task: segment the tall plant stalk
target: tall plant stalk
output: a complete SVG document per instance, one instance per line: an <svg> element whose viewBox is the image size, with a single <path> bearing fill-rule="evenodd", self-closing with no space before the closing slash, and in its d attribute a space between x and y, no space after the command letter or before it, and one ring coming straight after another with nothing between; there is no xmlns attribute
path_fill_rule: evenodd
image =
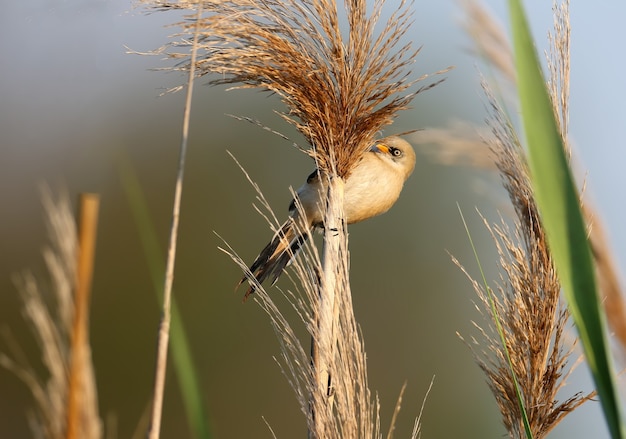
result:
<svg viewBox="0 0 626 439"><path fill-rule="evenodd" d="M80 200L78 236L78 251L76 271L76 284L74 298L74 313L71 337L70 364L70 370L68 380L68 389L66 439L80 439L89 426L83 425L84 421L85 399L84 369L91 367L85 364L89 359L88 321L90 297L93 274L97 231L99 204L99 197L94 194L81 194Z"/></svg>
<svg viewBox="0 0 626 439"><path fill-rule="evenodd" d="M346 242L347 235L343 219L344 191L344 182L340 177L331 178L328 186L326 214L324 220L325 224L322 257L322 273L319 286L319 301L317 317L318 323L318 337L311 337L312 349L312 363L315 375L315 386L311 399L312 411L311 415L314 421L316 436L310 433L309 437L326 437L328 428L324 423L324 419L331 419L333 407L333 385L334 359L337 341L337 330L339 326L339 295L350 295L347 265L343 263L348 258L342 254L347 247ZM328 412L323 416L319 416L323 411Z"/></svg>
<svg viewBox="0 0 626 439"><path fill-rule="evenodd" d="M202 3L197 3L196 31L193 39L185 105L182 129L182 136L179 159L178 171L175 186L174 203L173 208L164 284L162 315L159 327L157 343L157 354L153 394L153 400L148 432L148 439L156 439L160 437L160 432L167 360L171 315L171 301L177 243L180 209L182 194L184 171L188 141L189 123L191 111L191 107L199 33L199 19L202 14Z"/></svg>
<svg viewBox="0 0 626 439"><path fill-rule="evenodd" d="M35 368L14 339L6 334L11 356L0 351L0 365L13 372L30 389L35 406L29 412L29 423L34 437L50 439L72 438L99 439L103 437L103 427L98 412L98 398L89 342L89 303L97 230L98 197L93 194L81 195L79 224L78 231L67 195L53 197L49 190L44 188L42 200L45 208L51 244L44 249L43 254L50 279L43 283L28 271L16 277L24 317L39 347L40 362ZM42 366L46 373L41 373Z"/></svg>

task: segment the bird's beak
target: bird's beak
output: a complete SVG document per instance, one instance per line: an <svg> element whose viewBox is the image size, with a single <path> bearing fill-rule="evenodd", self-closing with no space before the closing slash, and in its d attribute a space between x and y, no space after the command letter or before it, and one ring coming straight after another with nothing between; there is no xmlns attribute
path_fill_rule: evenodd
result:
<svg viewBox="0 0 626 439"><path fill-rule="evenodd" d="M370 149L370 151L378 153L388 154L389 152L389 147L382 143L375 143Z"/></svg>

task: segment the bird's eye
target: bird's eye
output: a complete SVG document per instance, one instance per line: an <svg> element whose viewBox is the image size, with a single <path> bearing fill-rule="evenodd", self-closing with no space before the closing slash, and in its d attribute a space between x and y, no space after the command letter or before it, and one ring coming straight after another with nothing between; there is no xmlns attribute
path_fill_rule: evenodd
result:
<svg viewBox="0 0 626 439"><path fill-rule="evenodd" d="M391 154L395 157L400 157L402 155L402 151L400 149L391 147L393 148L390 148Z"/></svg>

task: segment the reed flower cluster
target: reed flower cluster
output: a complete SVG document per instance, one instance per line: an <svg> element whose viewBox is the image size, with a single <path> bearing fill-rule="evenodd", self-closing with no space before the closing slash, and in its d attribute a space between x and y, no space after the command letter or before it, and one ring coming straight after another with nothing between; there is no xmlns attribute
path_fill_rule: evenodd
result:
<svg viewBox="0 0 626 439"><path fill-rule="evenodd" d="M40 367L34 366L10 334L6 334L7 344L10 348L10 354L0 352L0 364L12 372L23 381L32 394L35 406L30 415L29 423L35 437L51 439L98 439L103 437L102 423L99 417L97 391L88 336L88 317L77 319L79 312L76 305L80 300L75 293L78 278L82 286L83 279L77 264L79 243L76 224L67 195L62 196L55 200L49 190L45 190L42 197L48 221L48 231L51 243L42 253L50 276L49 288L28 271L16 277L24 316L38 344L41 362L48 375L44 379L38 371Z"/></svg>
<svg viewBox="0 0 626 439"><path fill-rule="evenodd" d="M321 170L345 178L378 132L391 123L398 112L406 108L416 94L435 85L439 80L416 89L413 85L429 75L414 79L410 69L419 51L406 36L412 21L411 3L402 1L390 15L379 33L376 29L385 1L375 1L371 13L365 0L338 2L331 0L268 0L241 0L188 2L144 0L148 7L160 10L175 9L192 9L200 3L204 12L200 22L199 55L196 64L197 76L208 75L212 84L234 84L234 88L253 87L279 95L287 109L281 113L284 119L297 127L311 146L309 152ZM189 54L179 49L190 46L190 39L184 36L193 34L196 24L191 15L188 20L175 25L183 29L182 37L162 49L171 57L181 61L174 69L189 70Z"/></svg>
<svg viewBox="0 0 626 439"><path fill-rule="evenodd" d="M483 87L488 103L488 133L482 133L483 152L487 145L510 199L513 215L497 224L485 223L495 242L499 258L500 278L493 290L486 281L471 280L481 302L479 309L492 323L477 327L481 335L480 340L472 338L470 344L500 409L502 419L510 437L544 437L569 413L596 394L577 392L563 399L563 388L574 366L571 357L575 346L565 334L570 314L561 297L562 287L537 205L525 149L507 112L493 95L491 86L483 81ZM555 120L567 158L572 157L568 141L570 52L569 1L554 4L554 30L549 35L548 69L549 77L545 86L549 93ZM517 84L512 65L513 56L509 45L496 22L477 1L468 1L464 3L467 13L466 28L474 38L476 49L494 70L507 80L506 89ZM605 305L610 323L619 335L624 308L606 240L589 207L584 204L582 210L589 228L589 238L602 288L607 298Z"/></svg>

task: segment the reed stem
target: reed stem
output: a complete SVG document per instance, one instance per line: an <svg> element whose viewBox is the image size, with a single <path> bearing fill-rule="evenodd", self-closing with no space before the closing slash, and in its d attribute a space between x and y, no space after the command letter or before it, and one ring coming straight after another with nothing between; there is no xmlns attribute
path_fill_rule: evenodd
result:
<svg viewBox="0 0 626 439"><path fill-rule="evenodd" d="M324 235L322 255L322 271L319 286L319 302L317 308L317 337L312 336L312 362L314 370L315 387L311 398L312 418L315 431L312 435L309 430L309 438L323 438L329 436L326 423L332 416L334 398L333 397L332 372L334 368L335 349L337 342L337 331L339 315L338 302L348 272L340 268L346 265L340 260L347 255L342 249L342 243L345 238L343 221L344 181L338 177L334 177L329 180L326 211L324 221Z"/></svg>
<svg viewBox="0 0 626 439"><path fill-rule="evenodd" d="M171 315L171 300L176 254L177 240L185 161L188 141L189 124L193 91L200 20L202 13L202 2L198 2L198 8L196 18L196 24L190 60L188 82L182 129L182 137L180 151L178 171L175 188L174 201L165 276L162 314L158 332L157 347L157 356L153 394L153 403L147 435L148 439L159 439L160 431L167 360Z"/></svg>
<svg viewBox="0 0 626 439"><path fill-rule="evenodd" d="M77 276L74 300L74 313L71 337L70 362L70 368L68 382L67 421L66 439L76 439L81 436L83 416L81 416L84 402L84 373L86 357L86 348L88 344L88 315L90 295L93 274L99 205L99 197L94 194L81 194L79 204L79 223L77 267Z"/></svg>

